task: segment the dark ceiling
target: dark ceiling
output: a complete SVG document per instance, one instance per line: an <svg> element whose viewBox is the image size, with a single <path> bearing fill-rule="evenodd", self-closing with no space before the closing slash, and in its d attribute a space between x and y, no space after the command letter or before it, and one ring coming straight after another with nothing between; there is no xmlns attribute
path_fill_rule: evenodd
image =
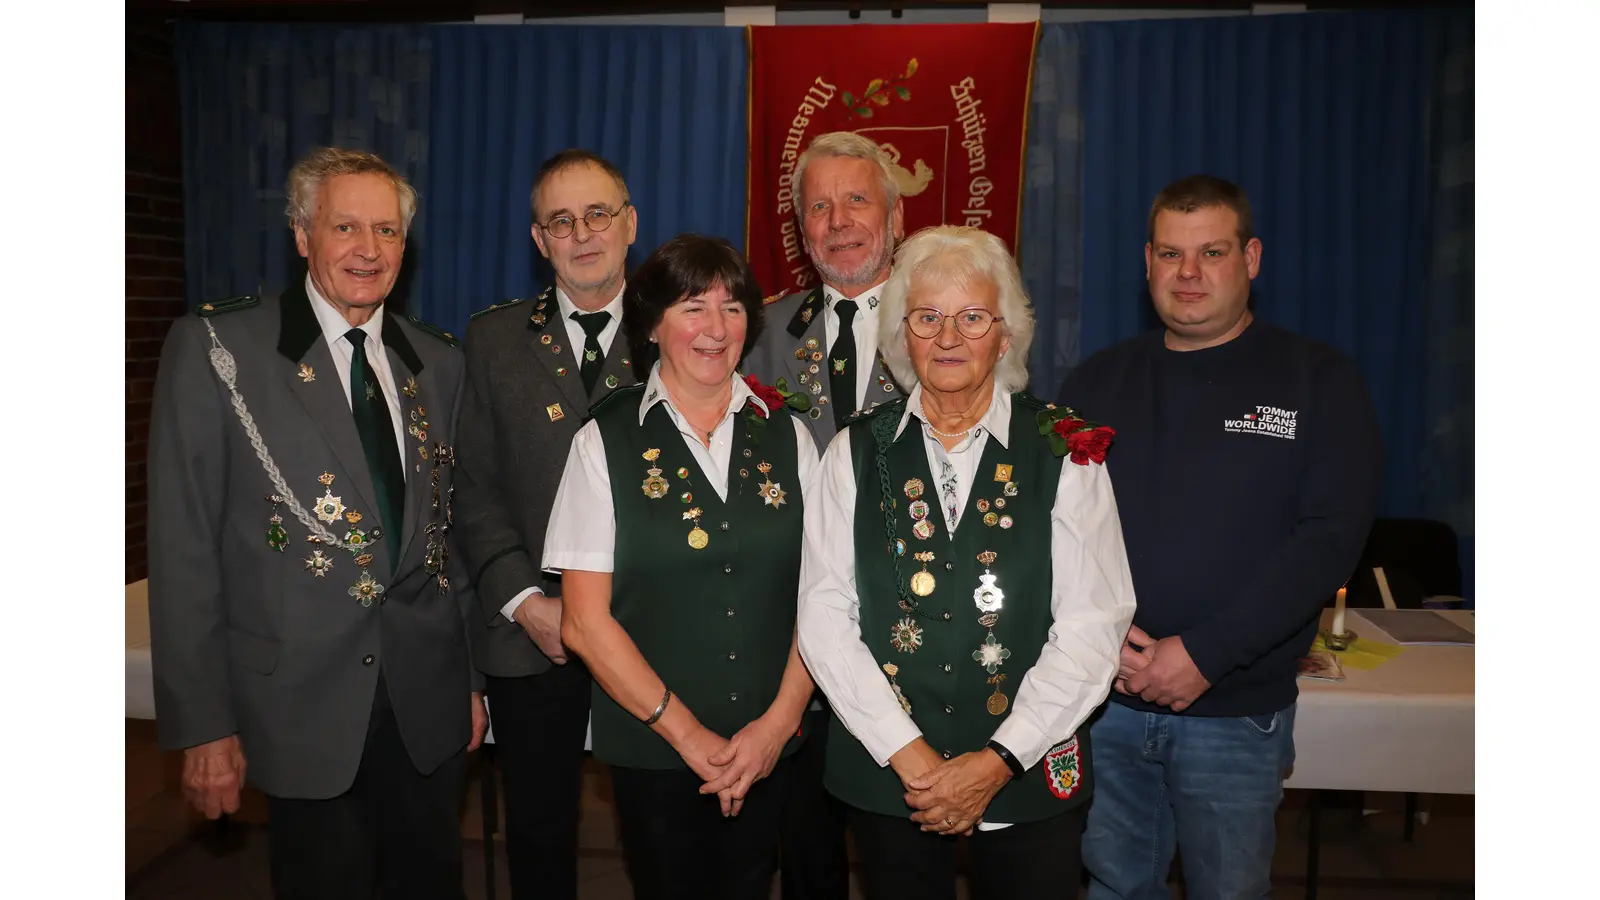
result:
<svg viewBox="0 0 1600 900"><path fill-rule="evenodd" d="M987 5L966 0L920 0L916 2L845 0L838 2L770 2L766 0L724 0L720 2L646 2L642 0L589 0L558 2L543 0L127 0L127 10L132 15L216 20L390 22L469 21L477 14L519 14L539 18L629 14L638 15L720 11L729 6L775 6L783 10L826 10L837 11L923 9L945 7L980 9ZM1043 2L1045 8L1230 10L1250 8L1253 4L1247 0L1103 0L1099 2ZM1311 0L1305 4L1312 9L1407 8L1471 7L1472 3L1455 0Z"/></svg>

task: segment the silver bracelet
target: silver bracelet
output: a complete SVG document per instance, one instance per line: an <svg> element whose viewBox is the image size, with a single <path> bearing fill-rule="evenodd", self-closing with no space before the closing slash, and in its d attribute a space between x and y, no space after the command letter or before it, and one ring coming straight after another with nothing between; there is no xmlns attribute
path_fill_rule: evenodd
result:
<svg viewBox="0 0 1600 900"><path fill-rule="evenodd" d="M647 726L653 726L663 715L673 695L670 689L667 689L660 703L653 713L644 723Z"/></svg>

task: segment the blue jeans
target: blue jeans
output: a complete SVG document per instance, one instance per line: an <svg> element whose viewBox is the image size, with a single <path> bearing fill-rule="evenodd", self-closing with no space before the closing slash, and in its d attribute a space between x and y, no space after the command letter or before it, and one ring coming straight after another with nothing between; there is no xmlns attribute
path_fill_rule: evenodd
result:
<svg viewBox="0 0 1600 900"><path fill-rule="evenodd" d="M1083 847L1084 866L1091 876L1087 900L1168 900L1167 879L1175 849L1180 846L1189 900L1255 900L1269 896L1271 865L1275 847L1275 813L1282 797L1282 781L1294 758L1293 736L1294 704L1274 714L1245 717L1199 717L1139 712L1113 702L1090 728L1094 786Z"/></svg>

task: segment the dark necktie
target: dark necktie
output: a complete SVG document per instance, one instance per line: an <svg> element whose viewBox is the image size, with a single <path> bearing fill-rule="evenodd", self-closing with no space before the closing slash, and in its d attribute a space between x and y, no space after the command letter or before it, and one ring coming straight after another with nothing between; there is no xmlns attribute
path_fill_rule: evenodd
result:
<svg viewBox="0 0 1600 900"><path fill-rule="evenodd" d="M386 544L390 547L391 573L398 567L404 510L405 481L387 401L376 374L366 360L366 331L355 327L343 335L353 349L350 377L351 406L356 426L373 479Z"/></svg>
<svg viewBox="0 0 1600 900"><path fill-rule="evenodd" d="M591 313L573 312L569 318L578 322L587 337L581 355L580 372L586 395L591 394L598 379L605 357L599 343L599 335L609 323L612 317L609 312L602 311Z"/></svg>
<svg viewBox="0 0 1600 900"><path fill-rule="evenodd" d="M842 429L844 421L855 409L856 399L856 366L853 358L856 351L853 321L858 305L853 300L841 299L833 305L839 319L838 333L829 355L830 374L836 427Z"/></svg>

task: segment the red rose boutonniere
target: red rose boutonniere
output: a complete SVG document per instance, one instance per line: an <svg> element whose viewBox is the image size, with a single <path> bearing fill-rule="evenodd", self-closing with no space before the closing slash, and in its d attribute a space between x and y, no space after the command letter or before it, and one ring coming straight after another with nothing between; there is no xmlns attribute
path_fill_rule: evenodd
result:
<svg viewBox="0 0 1600 900"><path fill-rule="evenodd" d="M755 396L767 408L763 409L759 404L749 407L753 413L763 419L768 418L768 410L775 410L783 405L784 399L777 388L761 384L754 375L747 375L743 377L747 386Z"/></svg>
<svg viewBox="0 0 1600 900"><path fill-rule="evenodd" d="M1103 464L1116 431L1110 427L1081 417L1071 408L1052 406L1038 413L1037 420L1040 434L1049 438L1052 451L1057 457L1068 456L1073 463L1086 466L1091 462Z"/></svg>
<svg viewBox="0 0 1600 900"><path fill-rule="evenodd" d="M784 381L780 379L777 387L762 385L754 375L744 375L744 382L760 403L747 403L743 412L743 416L748 427L748 433L752 442L758 444L761 434L771 413L785 406L800 411L808 409L810 405L809 397L802 393L791 393L785 390Z"/></svg>

